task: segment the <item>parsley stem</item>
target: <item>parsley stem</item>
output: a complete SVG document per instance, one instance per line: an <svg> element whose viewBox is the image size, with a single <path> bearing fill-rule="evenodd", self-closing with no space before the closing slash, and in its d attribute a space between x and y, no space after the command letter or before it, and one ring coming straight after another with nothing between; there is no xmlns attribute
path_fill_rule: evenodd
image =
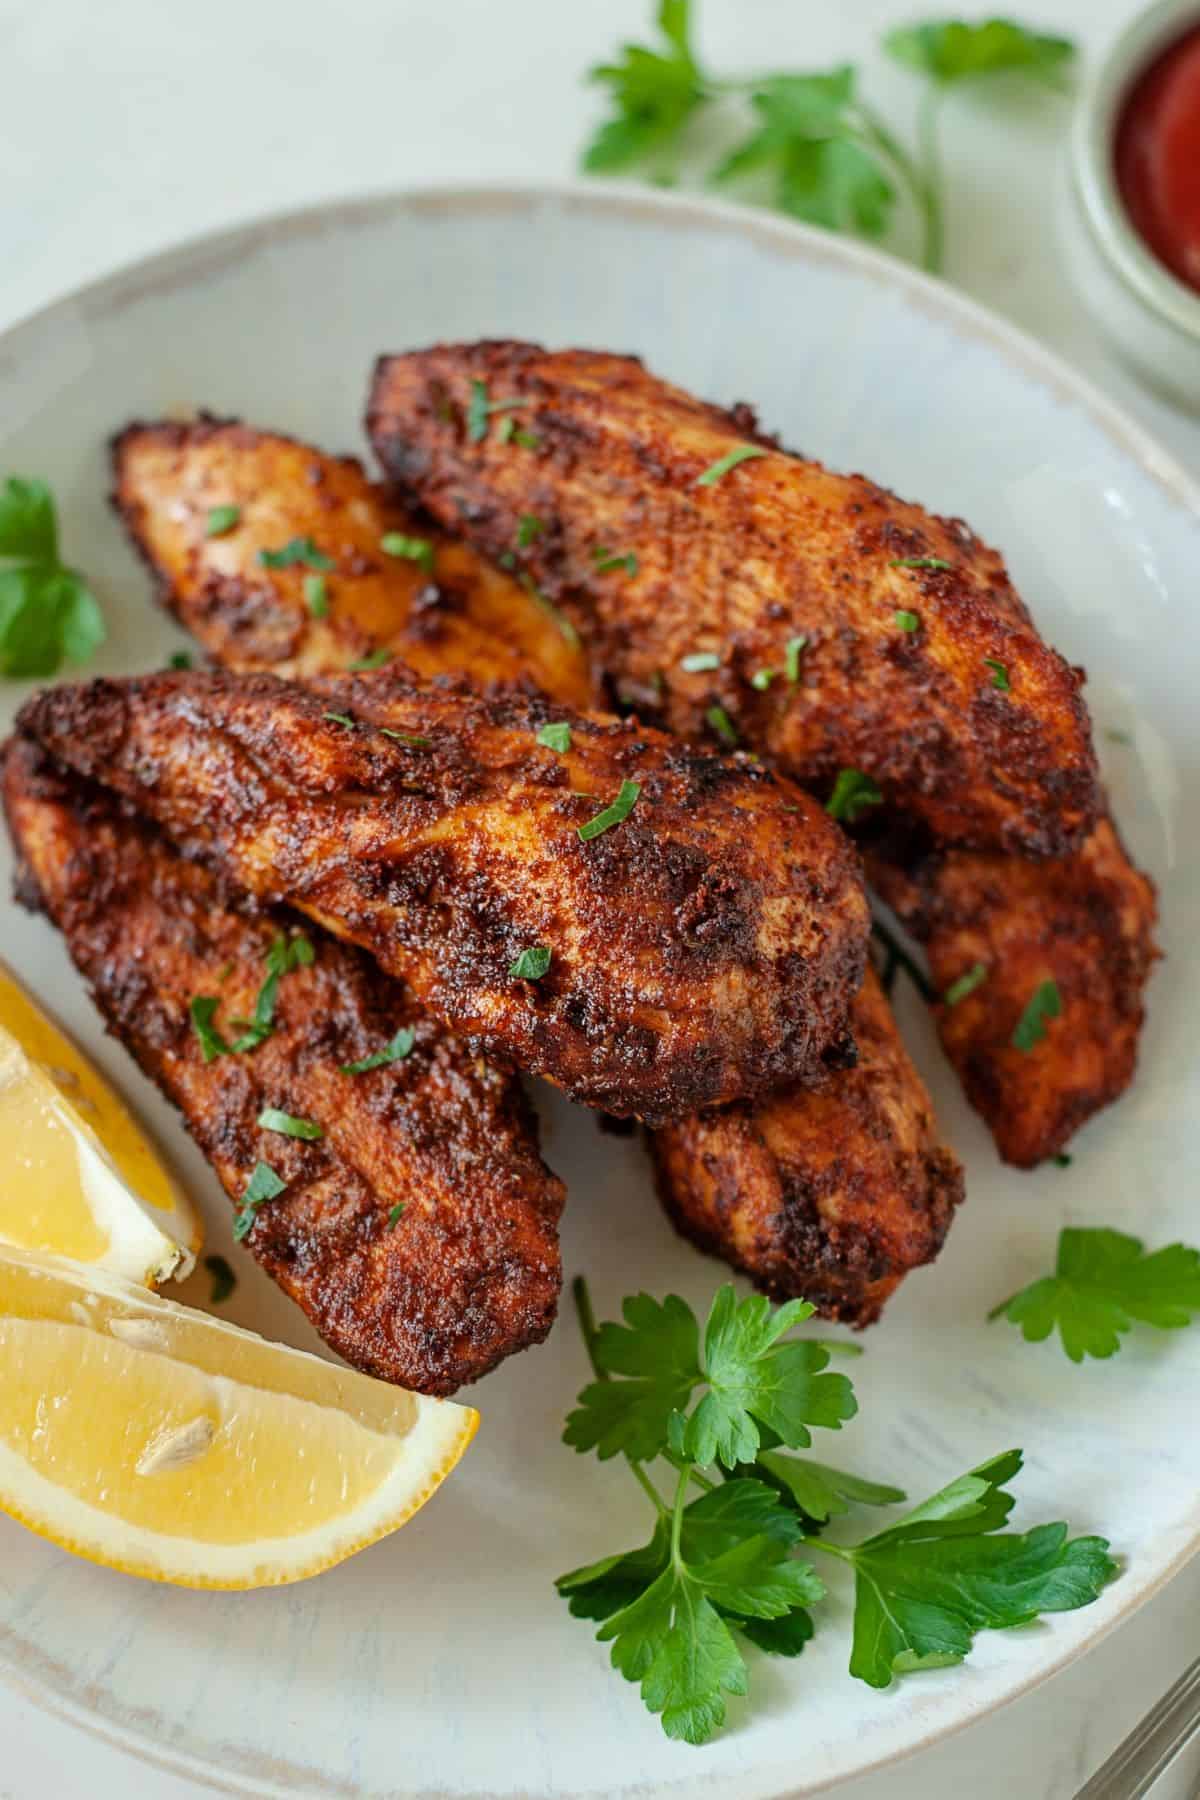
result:
<svg viewBox="0 0 1200 1800"><path fill-rule="evenodd" d="M932 1004L938 997L931 983L923 970L901 945L892 932L877 919L872 920L872 932L885 947L891 972L898 966L903 969L926 1002Z"/></svg>
<svg viewBox="0 0 1200 1800"><path fill-rule="evenodd" d="M680 1468L672 1512L671 1537L671 1556L673 1565L677 1568L682 1568L681 1545L682 1524L691 1474L691 1464L686 1462Z"/></svg>
<svg viewBox="0 0 1200 1800"><path fill-rule="evenodd" d="M598 1364L594 1351L594 1344L597 1333L595 1316L586 1279L578 1275L572 1282L572 1295L586 1352L595 1377L599 1381L611 1380L610 1373ZM669 1509L641 1464L627 1457L628 1466L661 1517L668 1517Z"/></svg>
<svg viewBox="0 0 1200 1800"><path fill-rule="evenodd" d="M940 145L938 129L941 90L936 84L931 84L923 96L918 113L917 130L923 168L919 197L924 217L925 238L922 259L922 267L930 273L941 273L944 259L944 226Z"/></svg>
<svg viewBox="0 0 1200 1800"><path fill-rule="evenodd" d="M936 124L932 117L926 122L924 109L926 102L938 98L936 90L931 90L923 104L921 116L921 166L909 153L878 116L862 102L858 103L863 139L888 160L909 190L920 216L923 236L921 263L926 272L941 273L943 257L943 224L940 191L940 160L937 149Z"/></svg>

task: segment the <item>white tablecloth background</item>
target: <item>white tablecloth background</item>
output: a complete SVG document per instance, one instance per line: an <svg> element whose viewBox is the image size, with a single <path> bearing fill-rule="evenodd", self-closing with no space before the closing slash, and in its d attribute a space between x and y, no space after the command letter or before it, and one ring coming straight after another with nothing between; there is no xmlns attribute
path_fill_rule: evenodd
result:
<svg viewBox="0 0 1200 1800"><path fill-rule="evenodd" d="M568 174L599 98L580 84L582 71L627 36L644 36L653 0L203 0L0 0L6 77L0 119L0 328L92 277L202 231L314 200L429 181L556 177ZM1164 440L1193 471L1200 469L1200 426L1150 396L1108 355L1071 290L1056 247L1054 170L1067 109L953 100L946 110L950 279L1052 345ZM840 1789L845 1800L1065 1800L1200 1649L1200 1560L1091 1655L1040 1690L922 1757ZM873 51L881 29L934 5L893 0L699 0L702 45L714 64L729 70L814 69L839 60L862 60L869 95L900 122L911 116L913 85ZM186 1800L203 1790L124 1755L0 1688L0 1797L65 1800ZM1076 37L1094 54L1135 8L1131 0L1027 0L1017 12ZM1199 1746L1156 1789L1156 1800L1184 1800L1200 1777Z"/></svg>

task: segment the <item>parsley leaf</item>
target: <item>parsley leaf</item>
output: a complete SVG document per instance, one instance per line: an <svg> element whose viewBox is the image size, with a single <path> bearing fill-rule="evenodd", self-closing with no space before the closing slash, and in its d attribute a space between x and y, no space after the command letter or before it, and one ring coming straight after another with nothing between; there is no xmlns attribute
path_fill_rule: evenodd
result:
<svg viewBox="0 0 1200 1800"><path fill-rule="evenodd" d="M602 1460L622 1452L635 1461L651 1460L666 1446L669 1416L686 1405L701 1376L699 1357L699 1328L693 1312L679 1296L669 1295L661 1303L642 1292L623 1301L624 1324L601 1324L593 1341L593 1356L602 1375L621 1379L598 1379L580 1392L578 1406L568 1417L563 1440L580 1452L595 1449Z"/></svg>
<svg viewBox="0 0 1200 1800"><path fill-rule="evenodd" d="M627 779L623 779L616 798L598 814L577 829L577 835L581 841L588 842L605 832L613 826L623 822L630 814L641 792L641 784Z"/></svg>
<svg viewBox="0 0 1200 1800"><path fill-rule="evenodd" d="M959 1004L978 988L987 979L988 969L982 962L976 962L950 985L945 991L942 997L944 1005L951 1008Z"/></svg>
<svg viewBox="0 0 1200 1800"><path fill-rule="evenodd" d="M1046 1023L1061 1016L1062 1006L1060 991L1055 981L1051 979L1042 982L1033 992L1013 1031L1011 1039L1012 1046L1027 1055L1047 1036Z"/></svg>
<svg viewBox="0 0 1200 1800"><path fill-rule="evenodd" d="M739 742L738 733L726 709L718 704L708 707L705 716L706 722L718 737L730 748L736 748Z"/></svg>
<svg viewBox="0 0 1200 1800"><path fill-rule="evenodd" d="M188 651L176 651L171 654L168 660L168 665L171 669L183 671L193 668L193 657Z"/></svg>
<svg viewBox="0 0 1200 1800"><path fill-rule="evenodd" d="M385 647L381 647L347 664L346 668L348 672L367 672L377 670L392 661L394 657L394 651Z"/></svg>
<svg viewBox="0 0 1200 1800"><path fill-rule="evenodd" d="M712 486L728 473L745 461L762 457L768 454L765 448L747 444L742 444L735 447L716 460L696 478L694 485L700 487Z"/></svg>
<svg viewBox="0 0 1200 1800"><path fill-rule="evenodd" d="M528 548L540 534L544 532L545 526L543 521L540 517L530 514L522 514L518 520L518 527L516 540L518 548Z"/></svg>
<svg viewBox="0 0 1200 1800"><path fill-rule="evenodd" d="M255 1166L241 1200L241 1208L235 1219L233 1233L234 1241L242 1241L253 1228L257 1210L264 1203L277 1197L285 1191L286 1184L268 1164L258 1161Z"/></svg>
<svg viewBox="0 0 1200 1800"><path fill-rule="evenodd" d="M324 1136L323 1128L315 1122L272 1107L266 1107L259 1113L257 1121L259 1127L282 1135L315 1142Z"/></svg>
<svg viewBox="0 0 1200 1800"><path fill-rule="evenodd" d="M826 810L830 817L840 822L851 824L856 822L868 808L882 804L883 796L876 783L859 770L847 768L839 772L830 798L826 805Z"/></svg>
<svg viewBox="0 0 1200 1800"><path fill-rule="evenodd" d="M806 1519L822 1524L834 1517L848 1514L854 1505L884 1506L904 1501L904 1490L891 1485L873 1482L806 1457L787 1456L775 1450L759 1450L754 1466L757 1471L764 1472L787 1494Z"/></svg>
<svg viewBox="0 0 1200 1800"><path fill-rule="evenodd" d="M800 681L800 660L808 641L807 636L796 636L788 640L785 650L785 672L789 684L795 687Z"/></svg>
<svg viewBox="0 0 1200 1800"><path fill-rule="evenodd" d="M700 673L714 671L721 667L721 656L714 652L692 652L680 659L679 668L688 673Z"/></svg>
<svg viewBox="0 0 1200 1800"><path fill-rule="evenodd" d="M920 618L918 614L907 610L897 610L894 615L895 622L899 629L907 633L914 633L920 629Z"/></svg>
<svg viewBox="0 0 1200 1800"><path fill-rule="evenodd" d="M513 979L540 980L547 972L551 964L553 953L549 947L537 945L526 948L513 960L508 969L509 977Z"/></svg>
<svg viewBox="0 0 1200 1800"><path fill-rule="evenodd" d="M406 1210L405 1203L399 1202L392 1206L387 1216L387 1229L394 1229Z"/></svg>
<svg viewBox="0 0 1200 1800"><path fill-rule="evenodd" d="M240 506L229 504L212 507L207 514L204 535L208 538L218 537L228 534L239 524L242 516Z"/></svg>
<svg viewBox="0 0 1200 1800"><path fill-rule="evenodd" d="M381 548L389 557L417 562L427 573L433 573L435 558L434 546L431 540L390 531L381 538Z"/></svg>
<svg viewBox="0 0 1200 1800"><path fill-rule="evenodd" d="M212 1286L210 1296L210 1305L221 1305L235 1290L237 1283L233 1269L225 1258L218 1254L209 1254L204 1259L204 1265L212 1277Z"/></svg>
<svg viewBox="0 0 1200 1800"><path fill-rule="evenodd" d="M467 415L467 433L469 441L477 444L486 438L491 415L519 409L530 403L518 396L494 401L489 399L487 383L480 379L472 379ZM514 434L506 431L502 439Z"/></svg>
<svg viewBox="0 0 1200 1800"><path fill-rule="evenodd" d="M826 73L775 76L761 83L751 97L759 121L757 130L733 150L715 170L714 179L719 183L763 170L773 174L775 205L793 216L833 230L849 230L873 239L885 234L898 195L856 95L856 73L852 65L842 65Z"/></svg>
<svg viewBox="0 0 1200 1800"><path fill-rule="evenodd" d="M1044 34L1007 19L995 18L975 24L956 20L922 23L894 29L883 38L885 51L897 61L944 86L1003 71L1017 71L1056 88L1064 86L1064 76L1075 55L1074 43L1066 38Z"/></svg>
<svg viewBox="0 0 1200 1800"><path fill-rule="evenodd" d="M209 1063L220 1055L228 1053L229 1046L212 1022L220 1005L220 998L212 996L196 996L189 1001L189 1015L201 1047L204 1062Z"/></svg>
<svg viewBox="0 0 1200 1800"><path fill-rule="evenodd" d="M678 135L683 125L705 98L704 79L689 44L689 0L660 0L656 19L665 42L661 50L626 43L617 62L598 65L588 73L591 80L609 89L614 114L598 128L584 152L581 165L590 173L616 171L656 151Z"/></svg>
<svg viewBox="0 0 1200 1800"><path fill-rule="evenodd" d="M571 749L572 737L570 725L564 722L551 722L542 726L537 733L536 741L540 745L561 754Z"/></svg>
<svg viewBox="0 0 1200 1800"><path fill-rule="evenodd" d="M328 616L329 608L327 584L323 574L309 574L303 580L303 592L306 605L311 617L322 618Z"/></svg>
<svg viewBox="0 0 1200 1800"><path fill-rule="evenodd" d="M10 476L0 491L0 559L10 559L0 570L0 676L37 677L55 673L64 659L85 662L105 640L106 632L98 604L81 574L60 562L55 504L48 485L40 480Z"/></svg>
<svg viewBox="0 0 1200 1800"><path fill-rule="evenodd" d="M310 536L293 538L280 548L273 550L263 548L258 551L258 561L263 568L282 569L295 566L306 566L314 570L327 572L335 567L334 561L318 549Z"/></svg>
<svg viewBox="0 0 1200 1800"><path fill-rule="evenodd" d="M807 1447L811 1442L810 1423L835 1430L857 1411L852 1389L846 1376L821 1374L830 1358L825 1347L801 1341L780 1341L793 1326L812 1315L815 1309L805 1301L793 1301L776 1308L758 1294L738 1302L732 1284L725 1284L715 1296L705 1333L704 1373L709 1389L687 1422L683 1452L699 1464L718 1461L728 1468L753 1459L760 1445L760 1424L768 1427L788 1447Z"/></svg>
<svg viewBox="0 0 1200 1800"><path fill-rule="evenodd" d="M985 665L989 667L992 672L991 684L993 688L1003 692L1011 691L1011 682L1007 668L1002 662L992 658L984 658Z"/></svg>
<svg viewBox="0 0 1200 1800"><path fill-rule="evenodd" d="M929 556L913 556L891 559L889 566L913 570L945 571L952 567L950 562L940 558Z"/></svg>
<svg viewBox="0 0 1200 1800"><path fill-rule="evenodd" d="M604 547L598 546L593 549L593 557L597 574L622 569L630 577L637 576L639 565L637 555L632 551L621 553L611 551Z"/></svg>
<svg viewBox="0 0 1200 1800"><path fill-rule="evenodd" d="M851 1673L876 1688L887 1688L897 1673L957 1664L966 1657L978 1631L1023 1625L1047 1612L1071 1610L1092 1602L1117 1572L1106 1541L1095 1536L1069 1540L1065 1523L1045 1524L1023 1534L996 1535L1014 1502L1002 1486L1021 1469L1021 1452L1011 1452L985 1463L939 1492L898 1523L843 1554L854 1567L856 1584Z"/></svg>
<svg viewBox="0 0 1200 1800"><path fill-rule="evenodd" d="M358 1075L406 1058L411 1052L415 1043L415 1031L409 1027L401 1027L388 1044L381 1049L353 1062L340 1066L340 1072L345 1075Z"/></svg>
<svg viewBox="0 0 1200 1800"><path fill-rule="evenodd" d="M989 1318L1003 1317L1019 1326L1026 1341L1042 1342L1057 1329L1067 1356L1077 1364L1087 1357L1108 1358L1120 1348L1120 1336L1137 1321L1163 1330L1182 1329L1200 1309L1200 1252L1177 1243L1148 1255L1140 1239L1106 1228L1066 1228L1060 1233L1055 1274L1036 1281L991 1311Z"/></svg>

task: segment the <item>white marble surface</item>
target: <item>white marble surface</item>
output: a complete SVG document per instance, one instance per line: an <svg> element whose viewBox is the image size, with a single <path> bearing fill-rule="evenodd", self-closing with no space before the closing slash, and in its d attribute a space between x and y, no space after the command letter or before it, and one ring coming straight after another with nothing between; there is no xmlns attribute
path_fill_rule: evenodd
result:
<svg viewBox="0 0 1200 1800"><path fill-rule="evenodd" d="M177 0L41 0L37 8L2 2L7 81L2 134L6 203L0 211L0 327L99 273L207 228L327 196L443 179L567 174L595 101L578 82L583 66L644 26L652 0L238 0L185 9ZM1106 352L1069 289L1054 242L1054 162L1063 119L1050 105L1021 112L956 100L946 112L951 279L1055 346L1197 469L1200 428L1143 392ZM907 1764L842 1788L846 1800L1066 1799L1200 1648L1200 1561L1088 1657L1037 1693ZM704 49L728 69L804 68L861 56L872 97L902 121L913 99L908 82L869 52L882 26L922 9L885 0L701 0ZM202 1791L73 1731L14 1694L0 1691L0 1797L179 1800ZM1126 0L1040 0L1036 17L1097 49L1132 9ZM1157 1800L1183 1800L1200 1782L1200 1745L1156 1789Z"/></svg>

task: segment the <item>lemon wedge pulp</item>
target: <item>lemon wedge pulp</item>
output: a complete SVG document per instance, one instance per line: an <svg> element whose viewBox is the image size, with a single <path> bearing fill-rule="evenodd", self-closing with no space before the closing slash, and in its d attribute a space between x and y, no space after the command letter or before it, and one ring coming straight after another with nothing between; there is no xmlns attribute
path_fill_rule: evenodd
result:
<svg viewBox="0 0 1200 1800"><path fill-rule="evenodd" d="M414 1394L266 1340L220 1319L183 1307L102 1270L0 1247L0 1509L68 1550L127 1573L187 1586L244 1589L299 1580L320 1572L402 1525L433 1493L463 1454L479 1422L471 1408Z"/></svg>
<svg viewBox="0 0 1200 1800"><path fill-rule="evenodd" d="M0 1242L61 1255L149 1284L190 1273L203 1236L197 1215L120 1098L71 1041L44 1014L5 965L0 962Z"/></svg>

